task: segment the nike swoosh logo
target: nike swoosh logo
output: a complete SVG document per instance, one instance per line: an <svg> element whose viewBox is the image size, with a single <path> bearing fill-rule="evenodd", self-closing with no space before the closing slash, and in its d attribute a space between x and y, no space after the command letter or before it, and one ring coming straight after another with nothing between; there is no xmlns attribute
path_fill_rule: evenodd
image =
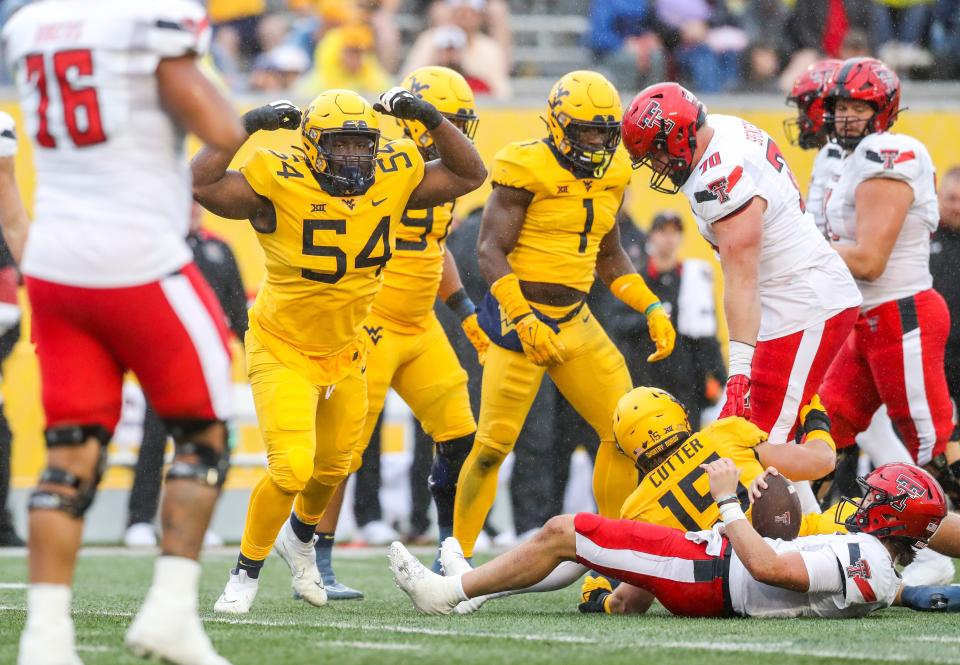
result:
<svg viewBox="0 0 960 665"><path fill-rule="evenodd" d="M384 198L378 201L372 201L372 206L374 207L378 206L382 203L387 200L387 197Z"/></svg>
<svg viewBox="0 0 960 665"><path fill-rule="evenodd" d="M582 320L584 322L588 322L590 317L590 315L588 314L584 316L583 315Z"/></svg>

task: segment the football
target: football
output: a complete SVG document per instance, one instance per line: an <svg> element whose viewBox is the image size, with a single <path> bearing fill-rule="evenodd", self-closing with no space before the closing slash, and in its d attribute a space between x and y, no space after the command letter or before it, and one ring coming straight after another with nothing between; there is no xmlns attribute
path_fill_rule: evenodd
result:
<svg viewBox="0 0 960 665"><path fill-rule="evenodd" d="M752 511L752 523L757 532L764 537L786 540L791 540L797 537L799 532L802 514L799 498L793 485L784 476L766 476L767 489L762 491L760 497L754 500Z"/></svg>

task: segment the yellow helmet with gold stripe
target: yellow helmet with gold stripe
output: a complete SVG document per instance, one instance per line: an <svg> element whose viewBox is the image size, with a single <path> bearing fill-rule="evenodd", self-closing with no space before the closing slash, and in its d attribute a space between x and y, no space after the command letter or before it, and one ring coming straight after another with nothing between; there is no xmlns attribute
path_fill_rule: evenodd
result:
<svg viewBox="0 0 960 665"><path fill-rule="evenodd" d="M308 163L319 176L319 181L324 190L335 196L356 196L364 193L374 183L374 167L379 145L379 116L365 99L355 92L341 89L331 89L322 93L312 100L303 115L301 126L301 141Z"/></svg>
<svg viewBox="0 0 960 665"><path fill-rule="evenodd" d="M439 112L454 124L469 138L473 141L479 121L473 93L463 76L450 68L438 66L425 66L412 71L403 81L401 85L415 95L433 104ZM438 157L433 139L422 123L409 120L397 119L406 136L412 139L427 159L434 159Z"/></svg>
<svg viewBox="0 0 960 665"><path fill-rule="evenodd" d="M666 459L676 447L690 436L691 428L686 410L680 402L669 393L661 389L652 387L637 387L620 398L614 413L614 436L617 447L634 461L641 473L646 474Z"/></svg>
<svg viewBox="0 0 960 665"><path fill-rule="evenodd" d="M552 88L548 98L547 124L554 147L578 169L586 171L595 177L602 177L608 167L620 142L620 126L622 119L622 107L618 91L605 77L595 71L579 70L564 75Z"/></svg>

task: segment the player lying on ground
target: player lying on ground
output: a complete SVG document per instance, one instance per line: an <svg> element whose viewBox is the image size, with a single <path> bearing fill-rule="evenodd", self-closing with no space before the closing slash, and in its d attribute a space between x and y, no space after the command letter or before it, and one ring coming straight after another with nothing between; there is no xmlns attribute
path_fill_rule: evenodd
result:
<svg viewBox="0 0 960 665"><path fill-rule="evenodd" d="M463 575L443 578L430 572L399 543L393 543L388 554L395 581L422 614L450 614L459 602L480 596L540 584L564 561L577 561L612 578L626 582L639 589L631 610L642 613L656 598L674 615L697 617L775 617L818 616L828 618L858 617L894 604L913 604L909 593L905 595L894 564L909 562L916 549L923 548L946 514L944 492L928 473L910 464L893 464L876 469L863 481L867 494L845 525L852 533L802 537L792 541L763 539L746 519L736 494L741 473L732 460L723 458L704 465L710 484L710 494L721 510L724 530L692 533L644 523L609 519L585 513L555 517L532 540ZM954 587L940 588L947 598L956 595Z"/></svg>

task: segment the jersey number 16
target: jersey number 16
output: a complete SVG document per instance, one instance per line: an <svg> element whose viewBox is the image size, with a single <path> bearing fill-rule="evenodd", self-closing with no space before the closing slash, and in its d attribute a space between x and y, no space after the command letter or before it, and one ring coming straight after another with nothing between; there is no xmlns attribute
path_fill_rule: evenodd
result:
<svg viewBox="0 0 960 665"><path fill-rule="evenodd" d="M56 51L49 59L52 63L52 71L57 83L66 131L75 146L84 147L101 143L106 141L96 87L74 86L77 77L93 76L92 52L88 49ZM51 97L48 80L48 57L42 53L32 53L25 57L26 76L36 87L39 95L38 114L37 144L46 148L55 148L58 144L50 131L50 119L48 113Z"/></svg>

